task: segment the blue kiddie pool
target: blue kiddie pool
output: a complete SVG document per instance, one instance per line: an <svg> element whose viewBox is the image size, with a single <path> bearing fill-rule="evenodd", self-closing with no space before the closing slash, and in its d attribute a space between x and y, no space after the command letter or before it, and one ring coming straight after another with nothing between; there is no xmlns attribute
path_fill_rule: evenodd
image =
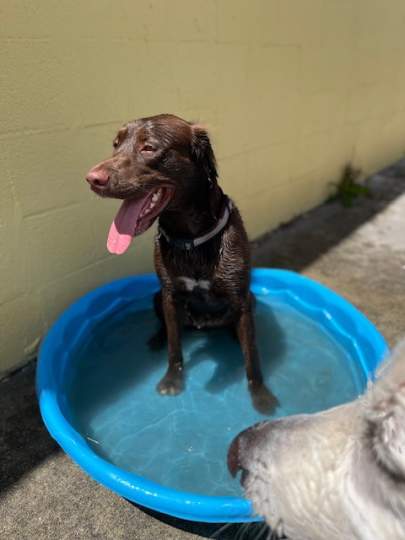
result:
<svg viewBox="0 0 405 540"><path fill-rule="evenodd" d="M94 479L129 500L154 510L184 519L207 522L244 522L261 520L253 513L251 501L244 499L238 480L231 478L226 466L227 448L238 432L265 417L253 409L246 383L242 356L239 346L227 330L184 332L182 343L185 362L186 387L183 393L176 397L160 396L155 388L167 368L166 350L150 350L147 342L159 326L152 308L153 294L160 288L156 275L149 274L118 280L90 292L67 309L51 328L41 347L37 376L37 388L42 416L49 431L66 453ZM368 380L387 351L387 345L378 331L358 310L332 291L301 275L281 270L257 269L252 272L251 288L256 298L256 334L265 380L280 402L273 418L291 414L315 412L356 398L364 389Z"/></svg>

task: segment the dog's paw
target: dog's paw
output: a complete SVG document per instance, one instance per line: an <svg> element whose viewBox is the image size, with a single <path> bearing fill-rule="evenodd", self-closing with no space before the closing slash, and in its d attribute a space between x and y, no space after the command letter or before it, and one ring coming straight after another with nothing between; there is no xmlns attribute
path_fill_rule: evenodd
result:
<svg viewBox="0 0 405 540"><path fill-rule="evenodd" d="M276 397L264 384L256 385L250 384L249 388L251 395L254 408L259 412L263 414L268 415L272 413L279 403Z"/></svg>
<svg viewBox="0 0 405 540"><path fill-rule="evenodd" d="M162 395L167 395L174 396L182 392L184 385L183 375L182 371L172 371L168 370L166 374L158 384L157 387L157 391Z"/></svg>

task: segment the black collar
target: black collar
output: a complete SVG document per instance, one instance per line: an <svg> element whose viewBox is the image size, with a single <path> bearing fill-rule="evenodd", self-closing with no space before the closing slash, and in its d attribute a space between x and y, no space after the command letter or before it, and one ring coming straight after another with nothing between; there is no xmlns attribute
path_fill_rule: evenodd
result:
<svg viewBox="0 0 405 540"><path fill-rule="evenodd" d="M221 216L218 220L215 226L204 234L198 237L190 239L176 238L171 237L159 224L158 229L158 238L163 237L169 245L184 250L191 250L205 243L222 231L228 223L233 206L232 201L224 194L224 201Z"/></svg>

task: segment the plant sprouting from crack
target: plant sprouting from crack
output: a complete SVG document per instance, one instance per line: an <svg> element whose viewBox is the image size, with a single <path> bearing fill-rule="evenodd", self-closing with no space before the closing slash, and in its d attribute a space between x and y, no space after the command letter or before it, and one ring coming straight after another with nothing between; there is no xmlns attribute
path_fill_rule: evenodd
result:
<svg viewBox="0 0 405 540"><path fill-rule="evenodd" d="M353 206L354 199L364 196L370 196L370 191L368 187L359 183L359 178L361 174L361 169L355 169L349 162L344 169L341 178L338 182L333 184L335 188L335 193L330 197L329 201L340 201L343 206L348 207Z"/></svg>

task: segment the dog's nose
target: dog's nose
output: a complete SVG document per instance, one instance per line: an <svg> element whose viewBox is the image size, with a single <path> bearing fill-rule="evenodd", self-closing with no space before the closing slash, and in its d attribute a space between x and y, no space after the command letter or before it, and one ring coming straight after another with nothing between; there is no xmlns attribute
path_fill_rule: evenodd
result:
<svg viewBox="0 0 405 540"><path fill-rule="evenodd" d="M250 454L252 449L263 440L266 435L268 430L269 422L261 422L239 433L233 440L228 450L227 463L229 471L234 478L239 471L242 470L242 476L241 480L242 484L244 479L247 475L248 465Z"/></svg>
<svg viewBox="0 0 405 540"><path fill-rule="evenodd" d="M243 433L242 431L236 438L234 438L228 450L227 461L228 469L233 478L238 472L242 468L240 452L240 440Z"/></svg>
<svg viewBox="0 0 405 540"><path fill-rule="evenodd" d="M95 167L90 170L86 176L86 180L90 184L95 187L102 187L100 188L106 187L109 181L109 174L107 170L103 168Z"/></svg>

